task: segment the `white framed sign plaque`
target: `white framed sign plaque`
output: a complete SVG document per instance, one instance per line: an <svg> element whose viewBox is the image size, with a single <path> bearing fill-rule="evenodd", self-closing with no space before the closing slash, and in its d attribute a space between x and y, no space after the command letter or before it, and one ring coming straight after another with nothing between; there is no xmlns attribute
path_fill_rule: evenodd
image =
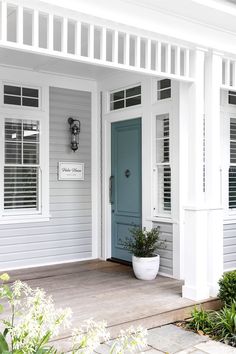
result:
<svg viewBox="0 0 236 354"><path fill-rule="evenodd" d="M68 162L59 162L58 165L58 179L61 180L84 180L84 163Z"/></svg>

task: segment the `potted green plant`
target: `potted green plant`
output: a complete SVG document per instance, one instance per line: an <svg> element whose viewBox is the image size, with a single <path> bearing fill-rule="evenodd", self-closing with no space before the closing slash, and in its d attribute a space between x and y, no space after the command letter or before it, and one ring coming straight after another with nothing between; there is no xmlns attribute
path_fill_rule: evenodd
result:
<svg viewBox="0 0 236 354"><path fill-rule="evenodd" d="M130 237L125 240L123 244L124 248L128 250L132 255L132 264L135 276L139 279L144 280L151 280L155 279L157 275L159 270L160 260L160 255L156 253L158 249L164 246L165 241L160 241L160 233L159 226L148 231L144 228L134 228L130 230Z"/></svg>

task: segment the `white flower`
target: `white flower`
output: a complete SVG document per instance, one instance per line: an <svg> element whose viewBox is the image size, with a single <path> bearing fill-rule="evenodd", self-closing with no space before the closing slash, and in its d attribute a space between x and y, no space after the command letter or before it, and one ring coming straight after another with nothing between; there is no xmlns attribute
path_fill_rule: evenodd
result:
<svg viewBox="0 0 236 354"><path fill-rule="evenodd" d="M91 319L90 319L86 321L85 321L83 325L73 331L73 354L80 353L90 354L91 353L99 346L101 342L108 341L110 337L110 335L108 331L107 333L106 327L107 323L103 321L101 322L96 322Z"/></svg>
<svg viewBox="0 0 236 354"><path fill-rule="evenodd" d="M110 353L115 354L122 354L126 352L132 353L138 351L144 350L146 348L147 344L147 330L140 326L139 325L136 329L132 327L131 327L126 330L121 330L120 333L118 337L114 342L111 349Z"/></svg>

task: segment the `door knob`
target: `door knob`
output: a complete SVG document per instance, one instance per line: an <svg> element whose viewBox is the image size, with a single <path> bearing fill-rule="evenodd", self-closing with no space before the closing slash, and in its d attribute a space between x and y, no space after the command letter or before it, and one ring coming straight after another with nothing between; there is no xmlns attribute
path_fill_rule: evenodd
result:
<svg viewBox="0 0 236 354"><path fill-rule="evenodd" d="M128 169L126 169L125 174L126 177L129 178L131 174L130 170Z"/></svg>

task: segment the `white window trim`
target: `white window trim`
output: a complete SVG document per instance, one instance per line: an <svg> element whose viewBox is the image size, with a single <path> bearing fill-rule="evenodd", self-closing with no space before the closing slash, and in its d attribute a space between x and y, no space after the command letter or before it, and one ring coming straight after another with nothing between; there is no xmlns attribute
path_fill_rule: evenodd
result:
<svg viewBox="0 0 236 354"><path fill-rule="evenodd" d="M167 110L154 112L153 115L153 130L152 128L153 134L152 138L153 144L153 184L152 182L153 187L152 208L152 215L151 219L160 221L161 219L164 223L164 220L169 223L172 219L173 206L172 197L172 187L171 190L171 208L170 212L166 213L162 213L158 212L158 190L159 186L158 185L157 172L156 153L156 122L157 116L168 115L169 117L169 161L168 166L170 167L171 171L171 188L173 183L172 178L172 123L171 116L172 116L170 111L169 109Z"/></svg>
<svg viewBox="0 0 236 354"><path fill-rule="evenodd" d="M41 94L40 93L41 101L40 109L31 107L8 105L3 104L0 108L0 130L2 133L0 137L0 161L0 165L4 167L4 123L6 118L13 119L32 120L36 120L40 122L40 169L41 171L39 191L39 210L23 212L17 211L17 213L12 212L11 213L4 211L4 173L2 168L0 175L0 224L22 223L29 222L36 222L47 221L50 219L49 208L49 87L40 88ZM33 85L27 85L23 83L19 83L18 86L29 87ZM2 103L3 101L3 81L1 85L2 91L1 89Z"/></svg>
<svg viewBox="0 0 236 354"><path fill-rule="evenodd" d="M106 113L110 113L126 111L137 107L141 107L142 106L143 98L143 90L142 83L140 82L133 84L123 87L113 89L109 91L107 91L106 98ZM141 94L139 95L131 96L130 98L141 96L141 103L139 104L127 107L120 108L115 110L111 110L110 107L110 103L113 102L117 102L115 101L111 101L110 99L110 95L113 93L120 92L118 91L123 91L127 90L131 88L138 87L136 86L141 86ZM124 101L126 100L125 96L124 99L118 100L119 101L124 100Z"/></svg>
<svg viewBox="0 0 236 354"><path fill-rule="evenodd" d="M10 81L3 81L1 85L1 100L0 100L2 108L7 108L11 109L13 108L17 110L21 110L21 109L25 110L36 111L41 111L42 109L42 91L41 93L42 88L37 86L32 86L32 84L23 83L19 83ZM23 88L21 87L32 89L37 89L39 93L38 99L39 105L40 106L36 107L17 105L5 104L4 101L4 85L14 86Z"/></svg>
<svg viewBox="0 0 236 354"><path fill-rule="evenodd" d="M169 101L172 101L173 91L173 83L171 79L170 80L170 87L168 87L163 89L159 89L158 91L157 85L159 81L165 80L165 78L161 78L157 80L154 80L153 93L153 103L155 103L159 104L163 102L165 103ZM158 100L158 92L165 91L163 90L167 90L170 89L171 91L171 96L167 98Z"/></svg>

